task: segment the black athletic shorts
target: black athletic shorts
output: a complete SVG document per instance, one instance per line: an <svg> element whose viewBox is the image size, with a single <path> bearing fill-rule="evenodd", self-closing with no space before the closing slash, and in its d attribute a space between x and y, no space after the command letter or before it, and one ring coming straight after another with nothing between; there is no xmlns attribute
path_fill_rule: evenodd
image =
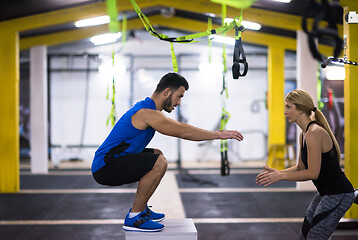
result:
<svg viewBox="0 0 358 240"><path fill-rule="evenodd" d="M152 169L155 163L159 156L159 154L154 154L154 149L150 148L144 148L143 152L134 154L125 155L117 157L106 158L106 164L101 168L97 171L93 173L93 177L99 184L113 186L120 186L126 184L137 182L147 173Z"/></svg>

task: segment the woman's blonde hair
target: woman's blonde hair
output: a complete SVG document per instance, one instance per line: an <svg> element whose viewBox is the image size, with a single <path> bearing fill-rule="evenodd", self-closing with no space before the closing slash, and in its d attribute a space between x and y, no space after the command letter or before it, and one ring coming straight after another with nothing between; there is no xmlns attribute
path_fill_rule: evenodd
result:
<svg viewBox="0 0 358 240"><path fill-rule="evenodd" d="M302 111L309 116L311 116L312 112L314 113L314 118L313 120L317 121L319 125L323 127L329 134L333 142L337 152L339 162L341 154L340 149L337 141L327 121L327 120L321 111L314 106L314 104L312 96L307 92L303 90L299 89L295 89L286 95L285 100L287 102L294 104L299 111Z"/></svg>

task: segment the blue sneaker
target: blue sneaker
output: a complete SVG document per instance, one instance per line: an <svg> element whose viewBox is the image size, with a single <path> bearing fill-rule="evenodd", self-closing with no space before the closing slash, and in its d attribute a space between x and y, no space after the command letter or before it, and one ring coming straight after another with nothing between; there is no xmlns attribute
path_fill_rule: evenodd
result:
<svg viewBox="0 0 358 240"><path fill-rule="evenodd" d="M129 216L130 210L126 216L124 223L123 229L129 231L151 232L155 232L160 231L164 228L164 225L150 220L146 210L143 211L136 216L132 218L129 218Z"/></svg>
<svg viewBox="0 0 358 240"><path fill-rule="evenodd" d="M165 214L161 213L158 213L151 211L149 207L152 207L147 205L146 208L146 210L144 210L148 213L147 214L152 221L159 222L165 219Z"/></svg>

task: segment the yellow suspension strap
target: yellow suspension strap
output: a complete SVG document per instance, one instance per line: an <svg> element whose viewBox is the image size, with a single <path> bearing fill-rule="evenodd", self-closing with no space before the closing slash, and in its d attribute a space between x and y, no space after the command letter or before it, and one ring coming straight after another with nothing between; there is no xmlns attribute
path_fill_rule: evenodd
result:
<svg viewBox="0 0 358 240"><path fill-rule="evenodd" d="M236 26L237 26L237 24L235 20L230 23L226 24L223 24L223 26L219 28L198 33L188 35L179 37L169 37L166 35L158 33L155 30L152 26L149 20L142 12L135 0L130 0L131 3L134 9L138 15L143 24L145 28L151 35L160 39L161 40L166 41L171 43L171 51L173 67L174 72L178 72L178 70L176 58L174 50L173 43L185 43L196 42L198 41L193 41L194 38L199 38L208 36L214 34L221 34L225 33Z"/></svg>
<svg viewBox="0 0 358 240"><path fill-rule="evenodd" d="M225 110L226 101L228 98L228 90L225 76L227 72L226 61L226 47L224 42L223 45L223 73L222 71L223 77L223 88L221 92L222 98L222 114L220 122L220 130L225 130L226 128L227 123L230 117L230 115L226 109ZM227 150L228 152L228 144L226 138L225 140L221 140L221 175L224 176L228 176L230 173L230 168L229 164ZM222 6L222 24L225 25L224 21L226 17L226 6L224 3Z"/></svg>
<svg viewBox="0 0 358 240"><path fill-rule="evenodd" d="M182 43L196 42L198 41L193 41L194 38L206 37L206 36L214 34L220 34L225 33L236 26L236 22L234 19L232 22L223 24L223 26L216 29L208 30L204 32L196 33L183 36L179 37L167 37L169 36L163 34L157 33L150 23L149 19L141 12L141 10L135 1L136 0L130 0L132 5L134 9L138 15L147 31L153 36L157 37L162 40L164 41Z"/></svg>
<svg viewBox="0 0 358 240"><path fill-rule="evenodd" d="M222 176L226 176L230 174L230 168L228 158L228 153L227 155L228 149L228 144L226 138L225 140L221 140L221 174ZM225 107L223 107L222 110L222 114L220 122L220 130L225 130L226 128L227 123L231 116L225 109Z"/></svg>
<svg viewBox="0 0 358 240"><path fill-rule="evenodd" d="M126 42L126 38L127 24L127 17L126 13L123 14L122 25L122 48L123 48Z"/></svg>
<svg viewBox="0 0 358 240"><path fill-rule="evenodd" d="M115 108L115 96L116 92L115 85L115 51L114 44L115 46L114 42L112 46L113 47L112 52L112 67L113 71L112 86L112 95L111 104L112 104L110 113L107 119L106 125L108 126L109 121L111 121L111 126L113 127L115 124L116 120L116 116L117 114ZM126 14L124 14L122 22L122 46L121 48L122 50L126 42L126 37L127 21ZM107 101L109 98L109 87L107 83Z"/></svg>
<svg viewBox="0 0 358 240"><path fill-rule="evenodd" d="M118 15L116 5L116 0L106 0L107 13L110 19L110 21L108 25L109 26L109 30L112 34L120 32L120 28L118 20ZM115 60L115 55L114 44L113 42L112 57L112 66L113 70L112 83L112 93L111 106L111 110L106 122L107 127L110 121L112 126L116 125L115 124L116 119L115 100L115 92L116 94L115 85L115 70L114 72L115 66L114 68ZM109 98L109 86L107 83L107 101Z"/></svg>
<svg viewBox="0 0 358 240"><path fill-rule="evenodd" d="M116 118L115 101L115 92L116 94L115 85L115 81L114 74L115 76L114 69L114 65L115 61L114 59L115 55L115 51L113 49L112 52L112 64L113 70L112 87L112 97L111 102L112 104L111 111L107 119L106 125L108 126L109 121L111 121L111 126L114 126L115 124ZM108 92L107 94L107 100L108 98Z"/></svg>
<svg viewBox="0 0 358 240"><path fill-rule="evenodd" d="M209 57L209 64L211 64L211 45L212 47L211 35L208 35L208 41ZM212 18L210 17L208 17L208 27L207 31L210 31L212 28Z"/></svg>
<svg viewBox="0 0 358 240"><path fill-rule="evenodd" d="M131 3L134 9L137 13L143 24L145 28L151 35L159 38L160 40L169 41L171 45L171 55L172 59L173 69L174 72L178 72L178 69L176 57L174 50L174 47L172 42L188 42L193 41L189 39L179 40L173 38L169 38L169 37L163 34L157 33L154 29L150 23L149 19L143 14L141 10L137 4L134 0L131 0Z"/></svg>
<svg viewBox="0 0 358 240"><path fill-rule="evenodd" d="M212 2L220 4L242 9L249 8L252 4L256 2L258 0L209 0Z"/></svg>
<svg viewBox="0 0 358 240"><path fill-rule="evenodd" d="M116 0L106 0L107 13L110 19L109 25L109 29L111 33L116 33L120 31L119 27L118 16L117 10L116 7Z"/></svg>
<svg viewBox="0 0 358 240"><path fill-rule="evenodd" d="M322 111L324 106L324 103L322 101L322 93L321 95L322 89L322 84L320 76L320 69L318 66L318 69L316 73L317 79L317 95L318 109Z"/></svg>

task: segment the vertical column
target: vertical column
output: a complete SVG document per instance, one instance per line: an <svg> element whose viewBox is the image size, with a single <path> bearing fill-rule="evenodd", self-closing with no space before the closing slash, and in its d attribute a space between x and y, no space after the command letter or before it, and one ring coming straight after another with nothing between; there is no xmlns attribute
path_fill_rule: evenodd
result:
<svg viewBox="0 0 358 240"><path fill-rule="evenodd" d="M302 31L297 31L297 53L296 57L297 61L296 60L297 68L297 88L305 90L310 93L313 98L315 106L317 106L317 74L316 74L318 66L318 62L313 58L309 48L307 35ZM299 190L311 190L316 188L311 181L306 181L304 182L297 182L295 187ZM299 135L301 130L297 125L297 154L295 155L299 156L299 150L300 152L299 143Z"/></svg>
<svg viewBox="0 0 358 240"><path fill-rule="evenodd" d="M268 48L268 117L268 144L269 154L267 163L269 167L272 167L278 169L284 169L284 164L281 160L280 162L274 161L275 158L282 159L284 158L284 150L283 146L285 145L285 129L284 104L284 55L285 51L283 47L279 45L271 44ZM278 146L275 151L272 149L276 146Z"/></svg>
<svg viewBox="0 0 358 240"><path fill-rule="evenodd" d="M317 71L319 64L312 56L308 44L308 38L306 34L302 31L297 31L297 70L297 88L303 89L310 93L313 98L315 104L317 107Z"/></svg>
<svg viewBox="0 0 358 240"><path fill-rule="evenodd" d="M5 25L1 25L0 30L0 111L0 175L0 192L4 193L6 192L10 193L19 191L19 41L18 32Z"/></svg>
<svg viewBox="0 0 358 240"><path fill-rule="evenodd" d="M354 187L358 188L358 158L357 160L358 150L357 146L358 142L358 102L357 98L358 86L358 66L345 65L346 75L344 82L344 105L345 133L345 171L346 175L353 185ZM344 33L347 37L347 47L346 52L348 60L358 61L358 24L349 24L343 19L343 29ZM358 206L354 204L347 213L346 218L358 218ZM350 11L357 11L357 8L344 7L344 16Z"/></svg>
<svg viewBox="0 0 358 240"><path fill-rule="evenodd" d="M30 128L31 132L30 136L31 156L31 173L38 173L47 174L48 170L48 133L47 110L47 50L46 46L37 46L30 49Z"/></svg>

